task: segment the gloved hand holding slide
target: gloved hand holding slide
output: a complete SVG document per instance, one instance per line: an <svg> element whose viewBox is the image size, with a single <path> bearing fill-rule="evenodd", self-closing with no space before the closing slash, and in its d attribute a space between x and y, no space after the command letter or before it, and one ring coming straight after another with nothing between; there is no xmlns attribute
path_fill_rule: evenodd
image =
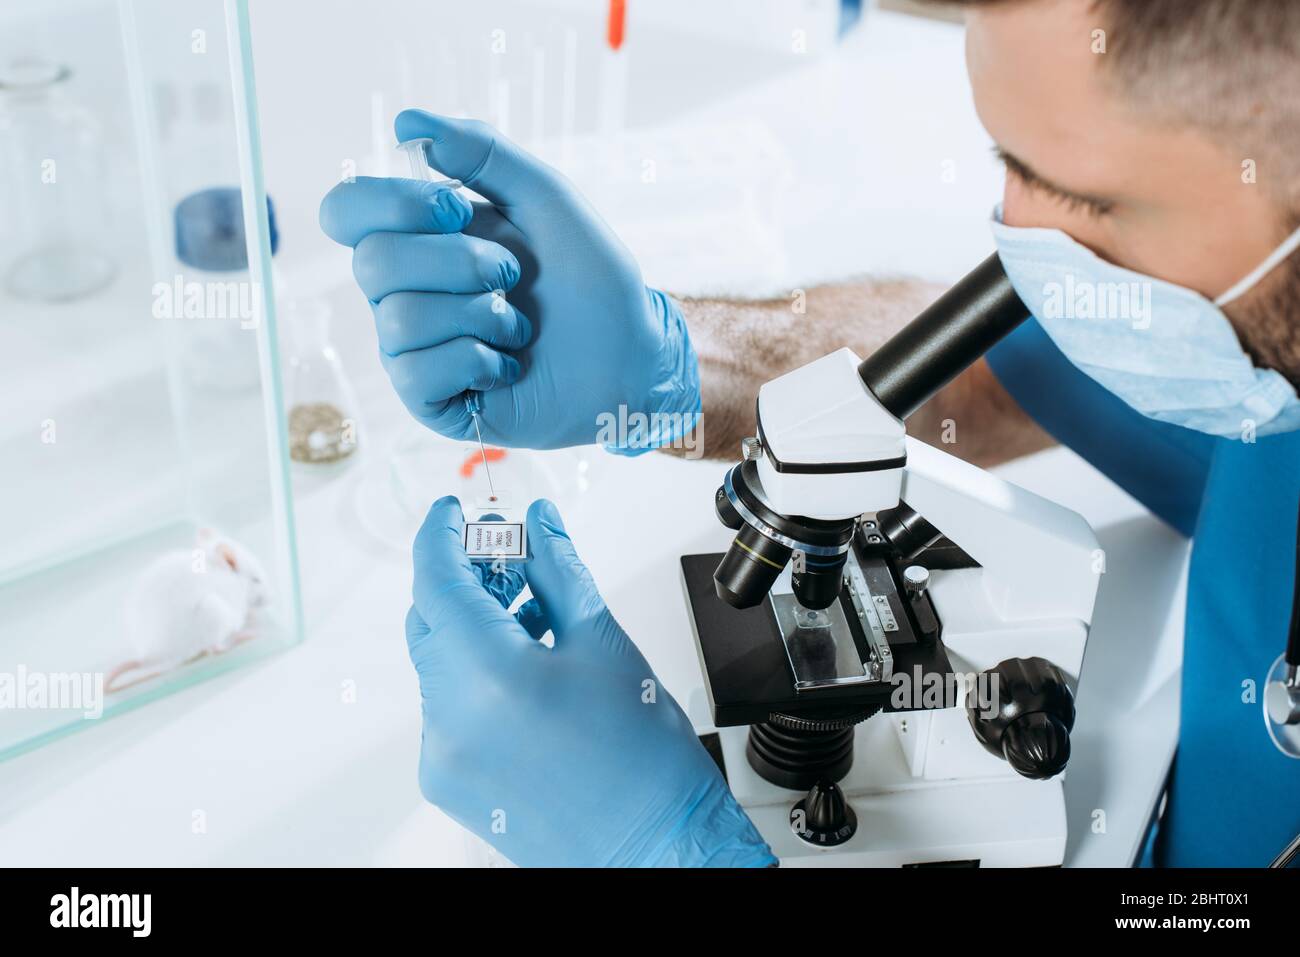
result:
<svg viewBox="0 0 1300 957"><path fill-rule="evenodd" d="M526 522L531 561L496 571L490 563L471 563L463 545L463 517L458 500L447 496L434 504L414 543L414 603L407 617L407 645L419 678L424 713L419 783L424 796L519 865L578 866L632 865L769 866L776 860L733 797L715 764L698 740L689 720L608 610L552 503L540 499L529 508ZM526 582L533 595L513 615L507 610ZM539 641L549 630L554 646Z"/></svg>

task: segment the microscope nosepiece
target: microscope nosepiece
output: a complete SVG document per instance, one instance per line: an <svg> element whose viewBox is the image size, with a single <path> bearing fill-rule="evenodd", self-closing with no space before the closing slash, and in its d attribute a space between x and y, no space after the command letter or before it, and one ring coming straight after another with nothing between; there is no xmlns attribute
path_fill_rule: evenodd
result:
<svg viewBox="0 0 1300 957"><path fill-rule="evenodd" d="M759 606L797 550L801 554L792 576L792 589L804 607L817 610L829 607L840 595L844 566L856 524L856 517L833 521L782 515L771 509L765 501L755 462L751 459L732 468L715 495L715 508L722 524L737 533L713 576L718 597L737 609Z"/></svg>

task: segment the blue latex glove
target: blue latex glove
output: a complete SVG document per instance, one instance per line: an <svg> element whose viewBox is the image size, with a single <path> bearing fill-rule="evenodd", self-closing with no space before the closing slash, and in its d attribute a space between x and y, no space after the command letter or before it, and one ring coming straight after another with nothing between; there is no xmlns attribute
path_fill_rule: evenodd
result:
<svg viewBox="0 0 1300 957"><path fill-rule="evenodd" d="M473 424L459 395L466 389L482 390L484 439L502 445L544 449L600 442L613 450L634 453L667 444L693 427L700 411L699 367L679 308L667 295L644 286L636 261L597 214L564 177L483 123L406 110L395 119L398 141L430 136L430 165L491 200L471 206L462 196L415 180L362 178L335 186L321 203L321 226L332 239L354 248L354 275L373 307L383 362L400 397L415 417L433 430L463 441L474 437Z"/></svg>
<svg viewBox="0 0 1300 957"><path fill-rule="evenodd" d="M512 616L505 607L520 591L519 566L508 566L493 596L484 582L498 577L489 564L471 563L462 546L463 515L455 497L436 501L414 542L414 606L406 619L409 652L418 674L424 707L419 783L425 797L521 866L770 866L776 860L730 792L717 767L697 739L688 719L607 609L551 502L535 501L527 515L527 535L532 559L522 567L533 596ZM536 641L550 629L554 647Z"/></svg>

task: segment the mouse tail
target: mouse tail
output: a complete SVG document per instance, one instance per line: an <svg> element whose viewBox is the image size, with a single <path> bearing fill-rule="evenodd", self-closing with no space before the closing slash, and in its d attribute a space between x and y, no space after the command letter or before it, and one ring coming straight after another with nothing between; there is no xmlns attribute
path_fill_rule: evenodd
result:
<svg viewBox="0 0 1300 957"><path fill-rule="evenodd" d="M106 676L104 688L106 693L117 693L133 687L158 676L162 672L153 663L142 661L133 660L122 663L115 668Z"/></svg>
<svg viewBox="0 0 1300 957"><path fill-rule="evenodd" d="M106 675L104 688L106 693L120 692L136 686L159 676L169 669L159 667L156 661L131 660L121 663ZM203 649L182 663L188 665L210 655L221 654L257 637L255 632L249 629L243 629L232 635L227 646L219 649Z"/></svg>

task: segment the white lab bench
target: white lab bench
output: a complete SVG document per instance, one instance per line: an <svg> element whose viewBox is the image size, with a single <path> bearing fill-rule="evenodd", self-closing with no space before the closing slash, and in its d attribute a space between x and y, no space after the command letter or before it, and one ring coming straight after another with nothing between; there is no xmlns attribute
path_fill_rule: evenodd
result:
<svg viewBox="0 0 1300 957"><path fill-rule="evenodd" d="M357 471L299 497L297 504L308 633L305 643L270 660L207 682L0 765L0 865L456 864L474 859L459 828L422 800L415 785L420 722L418 691L406 651L402 622L409 604L410 568L408 558L371 540L357 527L352 509ZM1123 864L1133 852L1174 741L1184 545L1176 537L1066 450L1057 449L1012 464L1003 470L1010 478L1081 511L1094 525L1108 556L1097 616L1087 654L1071 765L1066 780L1072 865ZM633 461L608 457L578 514L570 516L570 531L612 609L666 684L700 724L707 724L707 711L678 578L678 554L723 549L729 536L714 517L712 500L723 466L651 455ZM1105 831L1095 834L1096 812L1104 812ZM391 408L393 425L405 413Z"/></svg>
<svg viewBox="0 0 1300 957"><path fill-rule="evenodd" d="M285 653L163 699L0 765L0 865L437 865L480 860L481 849L419 795L416 782L421 709L402 629L411 591L409 557L368 537L355 516L356 488L367 462L329 482L295 483L307 641ZM991 246L982 220L996 196L998 178L967 97L956 29L872 12L874 19L838 61L791 72L693 111L688 120L760 123L783 150L790 173L776 235L785 247L777 283L859 272L909 271L954 279ZM1004 467L1005 476L1081 512L1097 530L1108 559L1080 692L1073 759L1066 780L1072 865L1124 864L1132 857L1175 743L1186 544L1073 455L1059 448ZM617 617L697 724L707 724L707 711L678 578L680 553L723 550L729 536L714 517L712 499L724 467L652 454L633 460L603 456L581 505L566 515L573 538ZM269 182L279 204L291 275L348 279L347 260L314 231L314 204L338 174L338 160L327 145L304 170L302 140L281 132L303 102L300 85L275 75L264 53L291 50L296 77L304 68L300 14L267 5L254 15ZM334 287L336 337L362 399L370 464L408 420L377 366L368 310L355 289ZM708 263L709 276L690 273L690 260L671 259L633 209L614 201L606 213L642 260L648 280L684 292L707 285L743 288L766 263ZM339 86L356 84L357 63L332 74ZM316 87L311 110L334 102L328 89ZM316 126L313 135L338 138L338 129ZM850 175L844 190L823 187Z"/></svg>

